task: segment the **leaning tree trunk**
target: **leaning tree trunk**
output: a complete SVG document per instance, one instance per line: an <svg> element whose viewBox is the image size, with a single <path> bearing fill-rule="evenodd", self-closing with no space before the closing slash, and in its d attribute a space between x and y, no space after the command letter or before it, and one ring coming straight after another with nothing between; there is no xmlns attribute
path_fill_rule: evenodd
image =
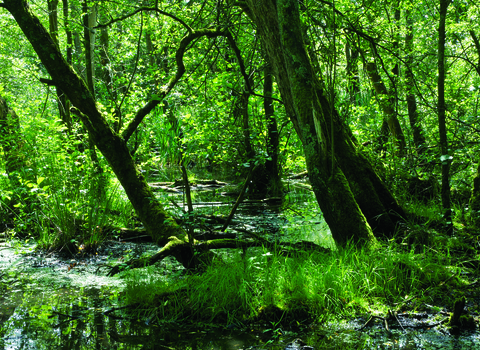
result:
<svg viewBox="0 0 480 350"><path fill-rule="evenodd" d="M276 2L269 0L256 1L251 0L247 2L257 25L257 29L264 42L268 57L275 71L281 94L287 110L287 114L294 116L292 120L297 133L303 145L310 180L318 202L335 241L339 246L343 246L350 241L359 244L367 243L373 240L372 230L357 204L345 176L336 159L332 145L332 135L325 111L324 101L320 97L324 95L318 79L315 74L303 42L298 5L295 0L280 0Z"/></svg>
<svg viewBox="0 0 480 350"><path fill-rule="evenodd" d="M11 13L31 44L52 78L54 84L67 94L73 106L77 108L82 121L95 144L105 157L122 185L128 197L149 234L157 244L164 245L170 236L180 236L185 237L185 233L165 211L160 203L156 200L153 192L142 175L136 167L123 138L112 130L105 119L96 107L94 96L85 83L74 71L61 54L54 42L42 24L30 11L26 1L10 0L4 0L2 6Z"/></svg>
<svg viewBox="0 0 480 350"><path fill-rule="evenodd" d="M371 165L356 148L352 140L350 131L324 95L323 87L314 71L303 41L298 5L294 0L284 0L280 1L266 0L259 1L249 0L247 12L255 21L260 36L264 41L268 57L274 69L278 86L287 112L303 145L309 174L318 202L337 244L341 245L350 240L371 240L370 227L365 221L365 217L378 236L392 237L396 222L405 215L402 209L376 174Z"/></svg>

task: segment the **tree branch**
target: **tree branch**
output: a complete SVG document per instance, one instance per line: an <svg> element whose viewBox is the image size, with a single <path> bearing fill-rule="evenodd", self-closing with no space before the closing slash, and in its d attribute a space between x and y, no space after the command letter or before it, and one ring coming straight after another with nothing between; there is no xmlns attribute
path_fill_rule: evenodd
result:
<svg viewBox="0 0 480 350"><path fill-rule="evenodd" d="M189 44L194 40L205 35L210 38L221 36L225 36L225 30L221 27L216 29L202 29L193 31L182 39L176 53L176 58L177 70L175 76L171 78L169 82L164 86L160 90L156 96L137 112L133 120L128 125L122 133L122 138L126 143L130 137L144 118L147 115L163 100L174 87L184 74L186 70L183 62L183 58Z"/></svg>
<svg viewBox="0 0 480 350"><path fill-rule="evenodd" d="M176 16L162 10L161 10L157 7L141 7L130 13L115 19L111 19L109 22L95 26L94 29L96 29L109 26L112 24L129 18L140 12L145 11L154 11L171 18L182 25L184 27L185 27L190 34L194 32L194 30L187 24Z"/></svg>

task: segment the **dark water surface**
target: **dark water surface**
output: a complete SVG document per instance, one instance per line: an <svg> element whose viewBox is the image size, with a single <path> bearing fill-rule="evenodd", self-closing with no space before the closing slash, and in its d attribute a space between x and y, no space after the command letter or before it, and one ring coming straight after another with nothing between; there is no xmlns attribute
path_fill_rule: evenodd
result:
<svg viewBox="0 0 480 350"><path fill-rule="evenodd" d="M209 349L213 350L260 349L329 349L480 349L479 331L450 336L441 326L429 329L409 327L393 329L388 334L379 323L363 331L358 331L366 320L360 319L352 322L327 324L294 332L288 329L276 329L268 331L263 326L243 328L235 325L216 327L204 325L204 329L193 329L182 324L150 325L148 319L137 320L129 319L120 310L124 283L120 277L106 277L102 265L118 261L122 256L137 257L143 253L155 251L159 248L151 244L139 244L109 241L94 255L66 259L54 254L49 255L35 251L32 243L10 241L0 246L0 269L4 274L1 279L5 286L1 292L0 301L0 349ZM312 194L308 191L295 189L293 182L290 194L281 206L264 203L252 203L241 206L236 219L241 227L252 230L266 229L273 238L282 237L294 241L299 239L312 241L325 246L332 246L332 241ZM220 195L220 189L198 192L193 196L197 204L196 209L208 214L225 214L229 210L234 199ZM158 269L165 272L165 279L174 278L182 268L174 259L166 259L159 263ZM177 204L182 204L182 193L172 195ZM303 342L291 344L297 338L301 338Z"/></svg>

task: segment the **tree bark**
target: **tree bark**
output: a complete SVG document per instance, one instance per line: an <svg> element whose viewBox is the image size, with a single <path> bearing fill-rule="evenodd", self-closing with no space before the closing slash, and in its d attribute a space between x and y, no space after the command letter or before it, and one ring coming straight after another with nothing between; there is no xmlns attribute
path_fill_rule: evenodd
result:
<svg viewBox="0 0 480 350"><path fill-rule="evenodd" d="M3 149L6 166L6 173L14 187L20 186L19 176L27 174L26 169L28 168L25 153L26 153L23 149L25 143L22 135L20 131L20 123L19 118L13 109L9 108L5 99L0 95L0 145ZM31 175L26 178L28 180L34 180Z"/></svg>
<svg viewBox="0 0 480 350"><path fill-rule="evenodd" d="M366 159L356 148L352 140L351 132L341 119L336 110L331 108L329 101L324 95L323 86L313 68L303 42L298 5L292 0L277 1L269 0L256 1L250 0L245 2L257 26L257 30L264 42L268 57L273 66L277 82L286 110L303 145L310 179L318 202L337 244L342 245L350 240L359 241L371 240L371 227L364 221L366 217L378 236L391 237L395 230L395 223L405 214Z"/></svg>
<svg viewBox="0 0 480 350"><path fill-rule="evenodd" d="M405 74L407 95L406 96L407 104L410 126L412 130L414 142L418 155L425 149L425 142L426 142L418 116L416 97L414 93L414 88L413 61L414 57L413 54L414 50L413 37L413 20L411 15L411 11L407 9L405 14L407 29L406 27L407 33L405 37L405 41L406 61L407 65Z"/></svg>
<svg viewBox="0 0 480 350"><path fill-rule="evenodd" d="M318 202L335 241L340 246L344 246L350 241L360 245L373 241L372 230L357 204L344 173L339 166L332 148L332 136L330 126L330 106L324 106L329 103L324 97L320 82L315 74L303 41L298 4L295 0L280 0L276 2L269 0L256 1L248 0L247 4L255 20L259 34L263 38L268 57L274 68L282 97L288 115L292 116L292 121L296 131L303 145L310 181Z"/></svg>
<svg viewBox="0 0 480 350"><path fill-rule="evenodd" d="M267 60L264 67L264 86L263 90L264 100L264 107L267 129L266 149L268 158L265 163L265 170L268 184L267 185L268 194L273 197L281 197L283 194L283 188L281 179L278 159L279 151L279 136L277 121L274 114L274 108L272 96L273 92L273 73L271 65Z"/></svg>
<svg viewBox="0 0 480 350"><path fill-rule="evenodd" d="M450 2L449 0L440 0L440 11L438 47L438 82L437 86L438 90L438 118L440 145L440 149L442 168L442 185L441 192L442 204L444 211L444 217L449 227L449 231L453 229L451 218L450 188L449 179L449 172L451 161L448 152L448 142L446 130L445 99L445 52L446 32L445 25L448 6Z"/></svg>
<svg viewBox="0 0 480 350"><path fill-rule="evenodd" d="M73 105L77 108L83 124L99 149L103 153L123 187L126 193L147 231L152 237L155 243L161 245L165 244L170 236L176 236L185 237L185 233L165 211L160 203L156 200L153 192L142 175L136 167L123 139L112 130L105 119L96 107L94 96L83 80L74 71L61 54L51 37L37 18L30 11L25 0L5 0L3 5L13 16L50 74L54 83L66 93Z"/></svg>
<svg viewBox="0 0 480 350"><path fill-rule="evenodd" d="M367 72L371 80L380 101L380 105L382 109L389 128L389 130L394 139L398 151L398 155L403 156L405 153L405 138L394 107L395 103L395 99L393 94L389 93L386 87L377 71L377 65L373 62L368 62L366 65Z"/></svg>

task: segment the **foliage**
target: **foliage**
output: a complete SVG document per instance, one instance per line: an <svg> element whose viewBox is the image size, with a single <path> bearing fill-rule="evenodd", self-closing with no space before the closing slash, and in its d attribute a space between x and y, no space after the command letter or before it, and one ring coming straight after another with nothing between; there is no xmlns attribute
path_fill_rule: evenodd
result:
<svg viewBox="0 0 480 350"><path fill-rule="evenodd" d="M200 276L190 276L171 282L166 282L151 271L147 273L132 271L125 276L127 283L125 303L140 303L135 313L159 323L183 320L209 322L213 321L230 323L249 322L261 318L267 321L282 321L285 325L297 320L325 320L330 318L341 319L374 309L380 312L397 305L404 305L404 301L412 298L435 297L438 293L443 294L449 287L447 282L453 271L445 266L447 256L425 250L420 255L392 244L373 251L359 251L351 247L328 254L313 252L298 252L286 256L279 250L275 252L252 250L246 254L222 255L223 260L216 263Z"/></svg>

